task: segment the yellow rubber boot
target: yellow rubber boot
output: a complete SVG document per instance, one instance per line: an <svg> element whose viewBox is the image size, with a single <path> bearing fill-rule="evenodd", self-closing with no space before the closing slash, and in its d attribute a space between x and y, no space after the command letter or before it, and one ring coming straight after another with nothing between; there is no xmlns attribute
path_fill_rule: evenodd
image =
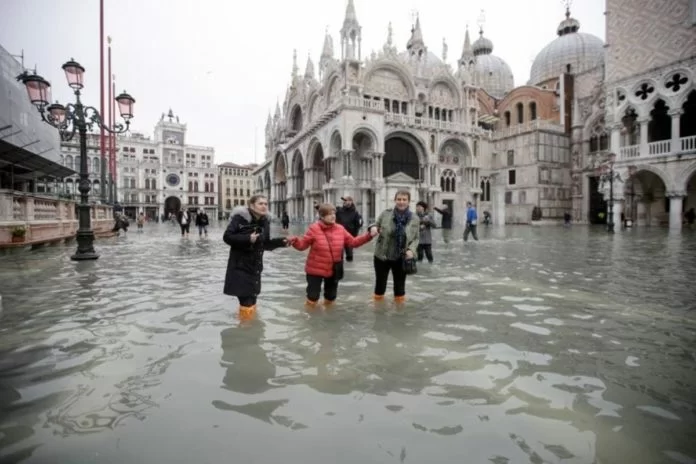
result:
<svg viewBox="0 0 696 464"><path fill-rule="evenodd" d="M242 321L246 321L251 320L255 317L256 309L256 305L251 305L253 306L240 306L239 309L239 319Z"/></svg>

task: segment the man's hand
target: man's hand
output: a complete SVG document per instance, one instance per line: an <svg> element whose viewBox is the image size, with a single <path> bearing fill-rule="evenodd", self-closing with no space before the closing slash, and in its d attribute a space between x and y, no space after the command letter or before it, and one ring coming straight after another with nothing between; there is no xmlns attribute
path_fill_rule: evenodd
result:
<svg viewBox="0 0 696 464"><path fill-rule="evenodd" d="M255 232L251 233L253 234L250 234L250 241L252 244L256 242L257 238L259 237L259 233Z"/></svg>
<svg viewBox="0 0 696 464"><path fill-rule="evenodd" d="M371 237L375 237L379 232L377 227L375 226L373 226L368 229L368 233L369 233Z"/></svg>
<svg viewBox="0 0 696 464"><path fill-rule="evenodd" d="M297 240L297 238L298 237L290 235L292 236L288 236L285 240L286 246L292 246Z"/></svg>
<svg viewBox="0 0 696 464"><path fill-rule="evenodd" d="M407 259L413 259L414 255L413 253L410 249L408 250L407 250L405 254Z"/></svg>

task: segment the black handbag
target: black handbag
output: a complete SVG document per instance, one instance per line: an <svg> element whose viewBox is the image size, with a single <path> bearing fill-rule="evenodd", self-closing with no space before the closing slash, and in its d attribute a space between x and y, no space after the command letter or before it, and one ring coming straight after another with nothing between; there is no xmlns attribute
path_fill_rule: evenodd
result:
<svg viewBox="0 0 696 464"><path fill-rule="evenodd" d="M402 262L402 264L403 270L406 275L412 275L417 273L417 269L416 260L415 258L408 258L404 255Z"/></svg>
<svg viewBox="0 0 696 464"><path fill-rule="evenodd" d="M334 262L333 254L331 244L327 234L324 231L324 234L328 244L331 258L333 264L332 269L333 275L332 273L332 278L338 281L342 280L344 276L344 271L342 251L341 252L341 261L337 262Z"/></svg>

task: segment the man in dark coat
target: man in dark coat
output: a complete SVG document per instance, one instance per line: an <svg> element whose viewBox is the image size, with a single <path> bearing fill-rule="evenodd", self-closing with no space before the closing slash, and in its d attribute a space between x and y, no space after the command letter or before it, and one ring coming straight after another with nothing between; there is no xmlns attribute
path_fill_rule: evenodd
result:
<svg viewBox="0 0 696 464"><path fill-rule="evenodd" d="M363 224L362 217L355 207L353 200L351 196L346 196L341 198L343 206L336 209L336 222L341 225L354 237L358 235ZM353 261L353 249L346 246L345 249L345 255L346 261L350 262Z"/></svg>
<svg viewBox="0 0 696 464"><path fill-rule="evenodd" d="M442 217L441 219L440 228L442 229L443 239L444 243L449 243L451 233L452 225L452 213L449 209L447 205L443 205L441 209L436 207L433 208L436 212L440 213Z"/></svg>
<svg viewBox="0 0 696 464"><path fill-rule="evenodd" d="M268 201L266 197L261 195L255 195L250 198L248 207L236 207L232 212L230 222L223 236L224 242L230 246L230 250L224 288L224 293L228 295L237 296L240 304L239 313L240 319L244 320L252 318L255 314L257 297L261 290L261 274L263 270L263 257L264 251L271 251L277 248L288 246L288 240L284 238L270 238L270 222L267 217L268 211Z"/></svg>

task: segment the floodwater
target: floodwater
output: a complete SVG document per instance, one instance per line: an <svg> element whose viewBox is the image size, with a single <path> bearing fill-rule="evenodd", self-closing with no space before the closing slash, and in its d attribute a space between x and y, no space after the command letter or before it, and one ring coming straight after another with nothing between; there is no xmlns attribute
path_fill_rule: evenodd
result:
<svg viewBox="0 0 696 464"><path fill-rule="evenodd" d="M601 229L550 227L480 228L480 241L443 243L436 232L435 265L423 264L407 282L408 303L400 310L387 301L377 308L370 300L372 289L371 244L356 252L356 262L348 264L335 309L308 314L304 308L304 254L287 248L268 253L257 321L241 327L235 319L237 301L221 294L227 257L221 227L212 229L208 239L181 239L173 226L149 225L141 235L133 229L124 237L98 241L99 261L76 263L69 260L73 245L0 256L0 291L3 307L0 317L0 462L47 463L435 463L696 463L696 231L635 230L608 235Z"/></svg>

